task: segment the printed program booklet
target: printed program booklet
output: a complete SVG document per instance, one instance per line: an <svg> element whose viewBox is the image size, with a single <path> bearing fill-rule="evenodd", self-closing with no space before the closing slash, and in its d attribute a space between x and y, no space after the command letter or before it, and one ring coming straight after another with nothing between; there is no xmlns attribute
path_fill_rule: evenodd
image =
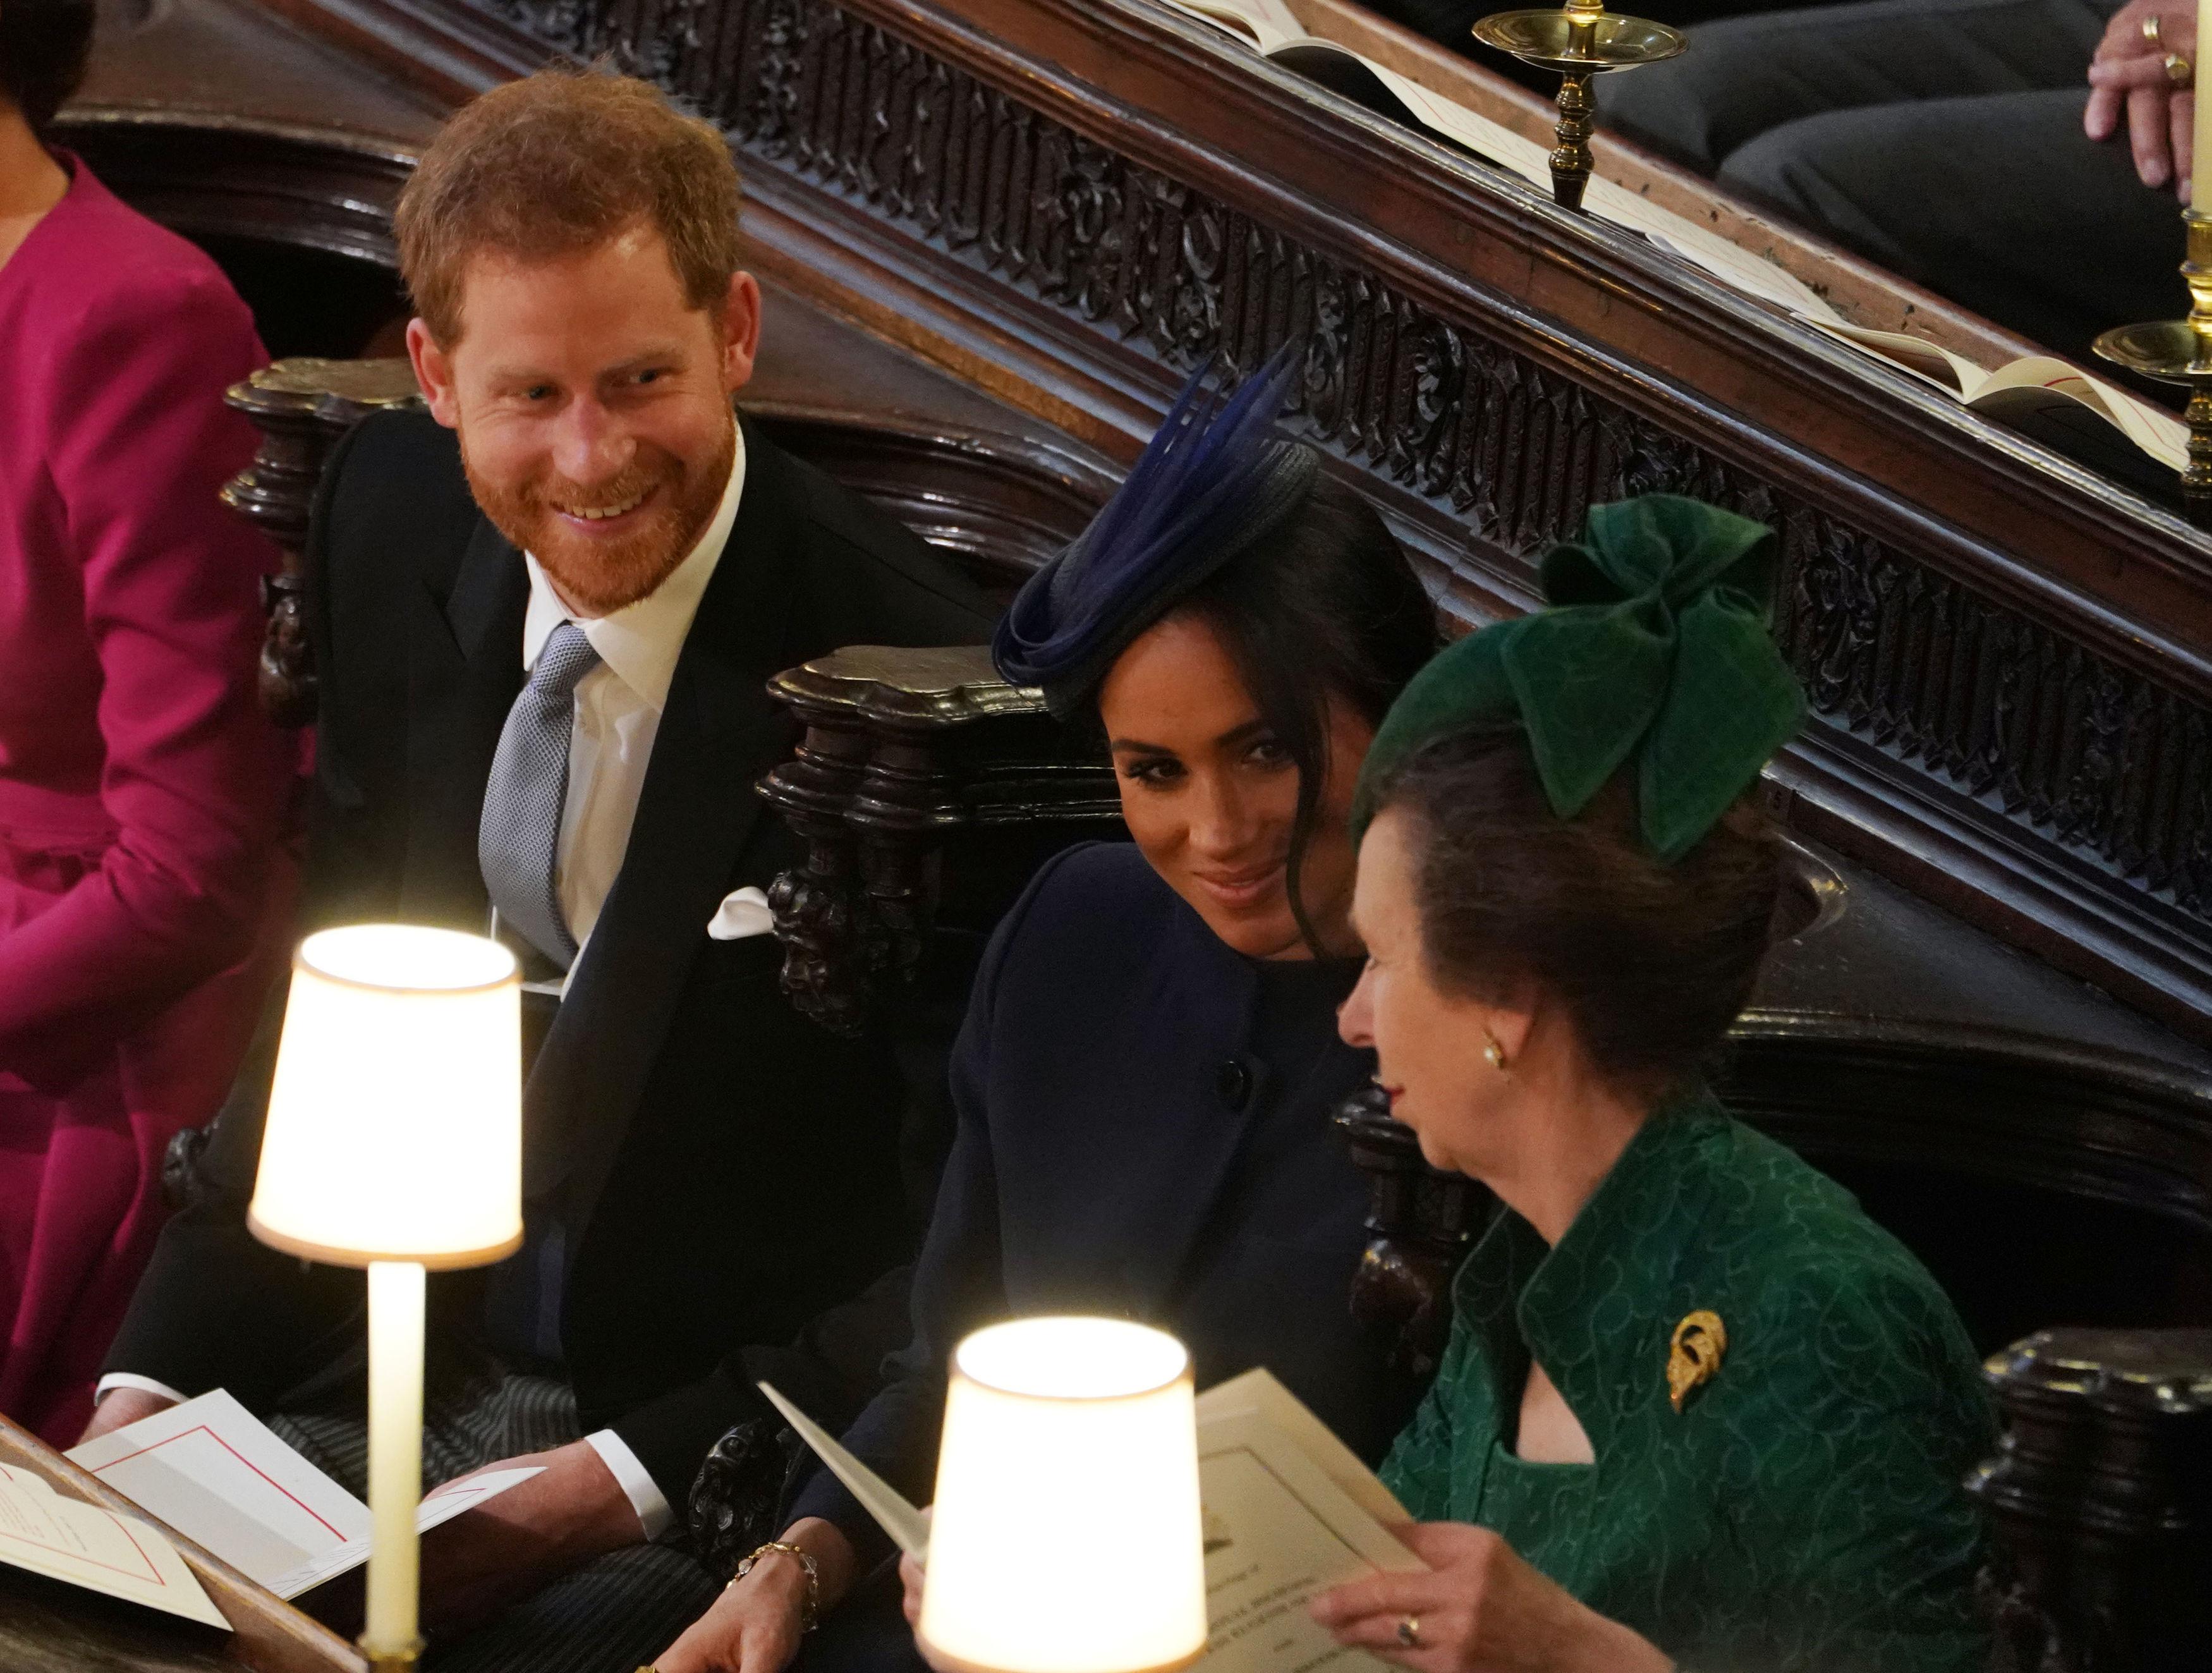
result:
<svg viewBox="0 0 2212 1673"><path fill-rule="evenodd" d="M33 1470L0 1464L0 1560L40 1575L228 1630L230 1624L214 1604L176 1548L159 1530L139 1519L65 1496Z"/></svg>
<svg viewBox="0 0 2212 1673"><path fill-rule="evenodd" d="M215 1390L115 1430L70 1452L67 1457L131 1501L288 1601L368 1560L373 1518L368 1507L272 1433L225 1390ZM533 1468L478 1474L425 1496L416 1518L418 1531L427 1531L541 1472Z"/></svg>
<svg viewBox="0 0 2212 1673"><path fill-rule="evenodd" d="M1209 1627L1209 1644L1195 1666L1207 1673L1352 1672L1389 1665L1364 1650L1340 1646L1307 1613L1307 1601L1332 1586L1380 1571L1419 1570L1420 1560L1387 1530L1412 1519L1378 1478L1267 1371L1257 1368L1210 1390L1196 1402ZM903 1551L926 1564L927 1530L924 1515L765 1382L762 1391Z"/></svg>

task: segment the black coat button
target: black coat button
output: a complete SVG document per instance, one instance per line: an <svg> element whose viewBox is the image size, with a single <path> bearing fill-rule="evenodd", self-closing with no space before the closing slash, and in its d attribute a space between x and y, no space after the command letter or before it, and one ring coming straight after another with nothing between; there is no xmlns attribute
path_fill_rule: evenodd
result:
<svg viewBox="0 0 2212 1673"><path fill-rule="evenodd" d="M1231 1110L1243 1111L1251 1095L1254 1080L1250 1070L1241 1060L1231 1059L1221 1063L1216 1070L1215 1087L1218 1097Z"/></svg>

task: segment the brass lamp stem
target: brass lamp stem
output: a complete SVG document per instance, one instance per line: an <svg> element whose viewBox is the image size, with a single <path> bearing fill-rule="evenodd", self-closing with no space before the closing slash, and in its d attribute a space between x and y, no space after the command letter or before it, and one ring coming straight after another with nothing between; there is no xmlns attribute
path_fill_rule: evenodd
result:
<svg viewBox="0 0 2212 1673"><path fill-rule="evenodd" d="M2203 368L2190 379L2191 398L2184 416L2189 429L2189 463L2181 478L2185 504L2191 508L2192 520L2203 526L2212 515L2212 216L2192 209L2184 211L2186 229L2186 257L2180 269L2192 301L2187 320L2192 338L2191 368Z"/></svg>
<svg viewBox="0 0 2212 1673"><path fill-rule="evenodd" d="M1593 70L1565 71L1558 100L1559 116L1555 134L1558 143L1548 158L1555 202L1568 210L1579 210L1595 163L1589 143L1594 126Z"/></svg>
<svg viewBox="0 0 2212 1673"><path fill-rule="evenodd" d="M1472 27L1477 40L1534 65L1561 75L1555 148L1549 155L1554 202L1569 210L1580 210L1594 164L1589 143L1593 129L1592 80L1597 73L1656 62L1680 53L1686 45L1682 33L1664 25L1607 12L1601 0L1567 0L1564 6L1499 13L1483 18Z"/></svg>
<svg viewBox="0 0 2212 1673"><path fill-rule="evenodd" d="M2099 336L2094 346L2102 358L2155 380L2188 386L2191 393L2184 417L2188 428L2187 465L2179 478L2185 514L2198 528L2212 529L2212 214L2191 209L2182 211L2186 230L2186 256L2179 269L2192 301L2186 319L2117 327Z"/></svg>
<svg viewBox="0 0 2212 1673"><path fill-rule="evenodd" d="M2187 323L2200 335L2212 341L2212 216L2192 209L2182 211L2186 228L2186 257L2179 269L2192 299Z"/></svg>

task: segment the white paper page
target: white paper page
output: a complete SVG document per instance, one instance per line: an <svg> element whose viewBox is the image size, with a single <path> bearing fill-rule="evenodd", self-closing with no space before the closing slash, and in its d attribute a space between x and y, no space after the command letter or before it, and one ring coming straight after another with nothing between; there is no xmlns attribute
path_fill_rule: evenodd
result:
<svg viewBox="0 0 2212 1673"><path fill-rule="evenodd" d="M1382 64L1362 60L1427 126L1549 192L1548 149Z"/></svg>
<svg viewBox="0 0 2212 1673"><path fill-rule="evenodd" d="M1649 241L1732 288L1820 324L1842 324L1841 317L1826 301L1787 269L1611 180L1595 176L1587 183L1584 206L1594 216L1644 235ZM1548 161L1543 185L1549 186Z"/></svg>
<svg viewBox="0 0 2212 1673"><path fill-rule="evenodd" d="M218 1390L142 1419L73 1450L69 1457L165 1524L191 1538L276 1595L288 1599L367 1560L372 1522L369 1508L303 1458L226 1391ZM417 1515L417 1529L428 1530L540 1472L535 1468L495 1472L443 1488L425 1498Z"/></svg>
<svg viewBox="0 0 2212 1673"><path fill-rule="evenodd" d="M1265 1367L1257 1367L1212 1388L1195 1401L1200 1445L1206 1445L1211 1424L1247 1413L1254 1413L1290 1439L1342 1491L1377 1522L1387 1526L1413 1519L1381 1480L1349 1448Z"/></svg>
<svg viewBox="0 0 2212 1673"><path fill-rule="evenodd" d="M1816 319L1811 321L1828 334L1856 347L1869 350L1947 392L1965 398L1979 390L1990 375L1986 368L1925 338L1905 333L1881 331L1837 321Z"/></svg>
<svg viewBox="0 0 2212 1673"><path fill-rule="evenodd" d="M274 1591L282 1577L301 1564L368 1534L372 1524L368 1508L288 1446L225 1390L216 1390L141 1420L79 1447L67 1456L145 1510Z"/></svg>
<svg viewBox="0 0 2212 1673"><path fill-rule="evenodd" d="M1292 13L1278 0L1169 0L1169 3L1223 27L1267 55L1286 46L1322 47L1352 59L1367 68L1426 126L1468 147L1476 154L1548 189L1547 149L1466 107L1444 98L1403 74L1339 44L1306 33Z"/></svg>
<svg viewBox="0 0 2212 1673"><path fill-rule="evenodd" d="M2056 358L2039 356L2015 361L1987 378L1968 395L1969 405L1993 405L2011 392L2025 389L2051 392L2074 399L2114 424L2136 446L2159 463L2178 472L2187 469L2187 426L2182 420L2113 386L2087 375L2079 368Z"/></svg>
<svg viewBox="0 0 2212 1673"><path fill-rule="evenodd" d="M928 1527L920 1511L795 1407L773 1386L764 1381L756 1384L832 1473L856 1499L903 1553L920 1562L926 1560Z"/></svg>
<svg viewBox="0 0 2212 1673"><path fill-rule="evenodd" d="M29 1470L0 1464L0 1561L100 1592L226 1629L231 1625L214 1604L172 1542L148 1523L63 1496L42 1477Z"/></svg>
<svg viewBox="0 0 2212 1673"><path fill-rule="evenodd" d="M1169 0L1170 3L1228 30L1257 46L1263 52L1308 38L1295 15L1279 0Z"/></svg>
<svg viewBox="0 0 2212 1673"><path fill-rule="evenodd" d="M1418 1571L1423 1564L1335 1483L1293 1442L1255 1412L1210 1418L1200 1429L1200 1457L1209 1625L1209 1643L1200 1665L1206 1673L1280 1673L1283 1669L1360 1670L1388 1665L1365 1651L1340 1646L1308 1613L1309 1600L1330 1587L1379 1571Z"/></svg>
<svg viewBox="0 0 2212 1673"><path fill-rule="evenodd" d="M542 1471L541 1466L487 1472L441 1487L424 1497L418 1509L416 1522L418 1535L474 1508ZM276 1596L289 1600L368 1560L372 1539L367 1534L310 1557L265 1584Z"/></svg>

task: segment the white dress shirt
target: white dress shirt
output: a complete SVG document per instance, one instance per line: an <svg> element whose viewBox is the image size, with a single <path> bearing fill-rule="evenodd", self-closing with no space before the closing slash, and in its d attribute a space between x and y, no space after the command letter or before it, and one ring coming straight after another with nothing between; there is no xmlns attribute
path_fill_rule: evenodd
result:
<svg viewBox="0 0 2212 1673"><path fill-rule="evenodd" d="M714 516L694 548L652 593L605 617L578 617L563 603L533 554L524 554L531 588L520 649L526 674L557 626L574 620L602 660L575 687L568 783L556 855L556 886L578 954L570 973L581 964L592 932L620 869L670 683L699 604L727 543L741 497L747 462L740 431L731 475Z"/></svg>
<svg viewBox="0 0 2212 1673"><path fill-rule="evenodd" d="M590 937L623 861L640 794L671 682L698 605L728 541L742 496L746 462L741 430L730 476L714 517L693 549L651 594L605 617L578 617L563 603L532 554L523 554L531 588L520 648L526 674L557 626L573 619L602 660L577 684L565 801L556 855L556 890L579 952L568 972L582 964ZM632 1450L609 1429L585 1437L620 1485L652 1541L673 1525L675 1512ZM128 1372L112 1372L99 1380L95 1400L114 1388L131 1388L181 1402L181 1393L154 1379Z"/></svg>

